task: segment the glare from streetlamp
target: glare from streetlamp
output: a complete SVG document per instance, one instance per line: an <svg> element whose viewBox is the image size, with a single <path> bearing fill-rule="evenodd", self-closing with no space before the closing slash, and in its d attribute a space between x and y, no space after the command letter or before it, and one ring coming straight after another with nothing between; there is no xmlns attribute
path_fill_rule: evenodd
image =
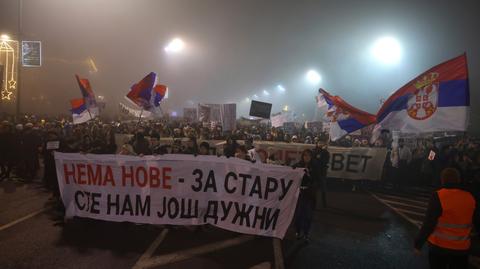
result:
<svg viewBox="0 0 480 269"><path fill-rule="evenodd" d="M278 86L277 84L277 89L281 92L285 92L286 90L280 83Z"/></svg>
<svg viewBox="0 0 480 269"><path fill-rule="evenodd" d="M312 69L313 70L309 70L306 75L308 81L313 84L318 84L321 80L322 79L319 73L316 71Z"/></svg>
<svg viewBox="0 0 480 269"><path fill-rule="evenodd" d="M10 40L10 36L6 34L2 34L1 36L0 34L0 40L5 41L6 41Z"/></svg>
<svg viewBox="0 0 480 269"><path fill-rule="evenodd" d="M184 48L185 46L184 42L180 39L179 38L175 38L167 44L167 46L163 49L168 53L177 53L181 52Z"/></svg>
<svg viewBox="0 0 480 269"><path fill-rule="evenodd" d="M395 64L399 62L401 58L402 50L400 44L396 38L390 37L383 37L376 40L373 45L371 49L371 53L374 58L378 61L384 64L389 65Z"/></svg>

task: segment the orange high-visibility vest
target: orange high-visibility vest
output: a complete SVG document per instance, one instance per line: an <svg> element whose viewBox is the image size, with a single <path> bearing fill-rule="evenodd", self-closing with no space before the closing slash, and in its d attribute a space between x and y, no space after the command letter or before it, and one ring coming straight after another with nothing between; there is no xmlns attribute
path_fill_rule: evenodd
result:
<svg viewBox="0 0 480 269"><path fill-rule="evenodd" d="M443 188L437 191L437 192L442 208L442 213L438 220L436 227L433 233L429 236L428 241L434 245L442 248L458 250L468 250L470 247L470 234L472 227L472 219L476 205L475 199L469 192L458 189L449 189Z"/></svg>

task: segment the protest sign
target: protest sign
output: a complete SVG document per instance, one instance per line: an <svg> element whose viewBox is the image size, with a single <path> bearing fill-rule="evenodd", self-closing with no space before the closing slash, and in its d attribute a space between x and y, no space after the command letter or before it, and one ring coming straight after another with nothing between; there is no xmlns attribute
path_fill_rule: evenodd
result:
<svg viewBox="0 0 480 269"><path fill-rule="evenodd" d="M310 122L306 122L306 128L314 131L317 132L321 131L323 127L323 122L319 121L312 121Z"/></svg>
<svg viewBox="0 0 480 269"><path fill-rule="evenodd" d="M126 221L138 223L183 225L199 225L208 223L224 229L242 233L283 238L293 216L298 198L300 184L304 171L300 169L258 163L254 164L244 160L212 156L169 155L140 157L117 155L99 155L55 152L57 175L62 199L66 209L66 218L75 216L112 221Z"/></svg>
<svg viewBox="0 0 480 269"><path fill-rule="evenodd" d="M262 118L269 119L270 117L272 106L272 104L270 103L263 102L252 100L251 103L249 115L251 116L258 117Z"/></svg>
<svg viewBox="0 0 480 269"><path fill-rule="evenodd" d="M198 104L198 120L201 122L210 122L211 118L210 116L211 110L211 108L210 107L206 105Z"/></svg>
<svg viewBox="0 0 480 269"><path fill-rule="evenodd" d="M57 141L48 141L46 144L46 149L49 150L54 150L59 149L60 141L56 140Z"/></svg>
<svg viewBox="0 0 480 269"><path fill-rule="evenodd" d="M191 122L196 121L197 119L197 108L184 108L184 110L183 117L187 120Z"/></svg>
<svg viewBox="0 0 480 269"><path fill-rule="evenodd" d="M221 122L221 110L222 104L206 104L210 109L210 116L209 120L215 122Z"/></svg>
<svg viewBox="0 0 480 269"><path fill-rule="evenodd" d="M231 131L235 129L236 127L236 104L223 104L221 108L221 114L222 130L225 131Z"/></svg>
<svg viewBox="0 0 480 269"><path fill-rule="evenodd" d="M284 124L285 123L291 120L291 113L278 113L280 114L272 115L271 120L272 127L282 127Z"/></svg>

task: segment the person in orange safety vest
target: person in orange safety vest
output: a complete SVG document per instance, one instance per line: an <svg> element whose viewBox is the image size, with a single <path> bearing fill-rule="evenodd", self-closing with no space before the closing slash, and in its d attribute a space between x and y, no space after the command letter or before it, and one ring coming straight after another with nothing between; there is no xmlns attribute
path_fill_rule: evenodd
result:
<svg viewBox="0 0 480 269"><path fill-rule="evenodd" d="M479 232L479 216L474 196L469 192L464 189L461 185L460 173L455 168L445 168L441 174L442 188L435 192L430 199L424 222L415 241L415 252L419 253L424 243L428 240L429 248L429 256L430 268L468 268L468 257L471 243L470 236L474 224Z"/></svg>

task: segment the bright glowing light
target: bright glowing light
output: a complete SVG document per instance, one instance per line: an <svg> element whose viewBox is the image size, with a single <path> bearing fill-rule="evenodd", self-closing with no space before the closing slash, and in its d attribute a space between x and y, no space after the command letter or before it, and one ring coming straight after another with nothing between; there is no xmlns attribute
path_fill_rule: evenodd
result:
<svg viewBox="0 0 480 269"><path fill-rule="evenodd" d="M391 37L382 37L375 41L371 49L371 53L374 58L380 62L384 64L394 64L399 62L401 58L401 54L402 52L401 47L399 43L395 38Z"/></svg>
<svg viewBox="0 0 480 269"><path fill-rule="evenodd" d="M320 75L317 71L313 70L309 70L306 75L308 81L313 84L318 84L321 80L322 79Z"/></svg>
<svg viewBox="0 0 480 269"><path fill-rule="evenodd" d="M258 95L256 94L254 94L253 97L253 99L258 99Z"/></svg>
<svg viewBox="0 0 480 269"><path fill-rule="evenodd" d="M87 60L87 62L90 68L90 71L91 73L98 72L98 69L92 57L89 57Z"/></svg>
<svg viewBox="0 0 480 269"><path fill-rule="evenodd" d="M263 95L268 96L271 94L266 90L263 90Z"/></svg>
<svg viewBox="0 0 480 269"><path fill-rule="evenodd" d="M17 69L16 64L18 60L18 42L10 39L11 38L7 35L4 34L0 36L0 63L3 67L3 75L0 79L4 81L2 90L0 88L1 96L0 96L1 100L11 100L15 96L14 92L17 88Z"/></svg>
<svg viewBox="0 0 480 269"><path fill-rule="evenodd" d="M279 84L278 86L277 84L277 89L281 92L285 92L286 90L283 86Z"/></svg>
<svg viewBox="0 0 480 269"><path fill-rule="evenodd" d="M288 105L285 105L283 109L283 111L288 111Z"/></svg>
<svg viewBox="0 0 480 269"><path fill-rule="evenodd" d="M180 52L184 49L185 45L183 41L181 39L177 38L175 38L169 43L168 44L164 49L167 53L176 53Z"/></svg>

